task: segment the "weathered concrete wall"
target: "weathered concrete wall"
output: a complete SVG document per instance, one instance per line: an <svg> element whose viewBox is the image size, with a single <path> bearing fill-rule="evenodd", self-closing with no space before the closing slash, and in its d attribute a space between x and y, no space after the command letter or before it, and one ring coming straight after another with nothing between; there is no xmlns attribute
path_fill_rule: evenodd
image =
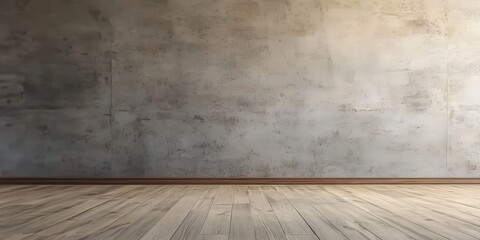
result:
<svg viewBox="0 0 480 240"><path fill-rule="evenodd" d="M249 176L254 177L477 177L480 172L480 0L129 0L31 0L1 0L0 6L0 176L5 177L93 177Z"/></svg>

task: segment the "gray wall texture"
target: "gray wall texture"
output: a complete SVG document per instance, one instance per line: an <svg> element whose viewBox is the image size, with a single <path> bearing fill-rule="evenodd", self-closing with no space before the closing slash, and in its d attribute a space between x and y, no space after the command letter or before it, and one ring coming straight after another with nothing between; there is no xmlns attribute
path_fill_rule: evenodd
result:
<svg viewBox="0 0 480 240"><path fill-rule="evenodd" d="M480 0L64 0L1 0L0 9L0 177L319 177L479 177L480 170Z"/></svg>

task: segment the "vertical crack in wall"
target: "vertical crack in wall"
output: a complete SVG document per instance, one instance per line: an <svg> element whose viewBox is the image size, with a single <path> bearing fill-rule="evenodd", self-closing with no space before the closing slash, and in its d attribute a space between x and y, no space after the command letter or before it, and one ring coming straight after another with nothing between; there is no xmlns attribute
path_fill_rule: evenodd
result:
<svg viewBox="0 0 480 240"><path fill-rule="evenodd" d="M445 176L448 176L448 157L449 151L448 153L449 141L449 129L450 101L449 102L450 95L450 85L449 80L450 76L449 55L450 51L449 46L449 31L450 27L449 20L449 1L447 0L446 3L446 9L445 13L446 21L446 71L446 133L445 160Z"/></svg>
<svg viewBox="0 0 480 240"><path fill-rule="evenodd" d="M114 123L113 125L114 118L113 114L113 56L111 56L109 60L110 64L109 63L110 84L110 97L109 101L110 101L109 109L110 113L109 117L110 137L110 157L111 171L111 175L114 176L116 168L115 163L113 157L114 140L113 139L114 135L113 130ZM110 53L113 53L113 33L110 39Z"/></svg>

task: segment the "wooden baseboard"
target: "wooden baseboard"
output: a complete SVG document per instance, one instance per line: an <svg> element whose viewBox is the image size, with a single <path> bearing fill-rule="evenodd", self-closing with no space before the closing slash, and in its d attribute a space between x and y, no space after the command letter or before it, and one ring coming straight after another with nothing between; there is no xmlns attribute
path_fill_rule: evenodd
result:
<svg viewBox="0 0 480 240"><path fill-rule="evenodd" d="M234 185L241 184L260 185L275 184L279 185L300 184L480 184L480 178L0 178L0 184L19 184L72 185L136 185L153 184L157 185L172 184L200 185L213 184L230 184Z"/></svg>

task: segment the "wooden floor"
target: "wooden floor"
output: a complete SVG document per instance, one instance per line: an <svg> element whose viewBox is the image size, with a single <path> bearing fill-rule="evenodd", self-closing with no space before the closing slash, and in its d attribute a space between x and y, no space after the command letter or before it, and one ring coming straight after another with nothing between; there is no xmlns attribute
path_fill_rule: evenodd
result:
<svg viewBox="0 0 480 240"><path fill-rule="evenodd" d="M243 240L258 239L308 240L317 239L461 239L480 239L480 185L321 185L269 186L191 186L175 185L171 186L0 186L0 239L124 239L128 240L143 239L179 239L212 240L235 239Z"/></svg>

